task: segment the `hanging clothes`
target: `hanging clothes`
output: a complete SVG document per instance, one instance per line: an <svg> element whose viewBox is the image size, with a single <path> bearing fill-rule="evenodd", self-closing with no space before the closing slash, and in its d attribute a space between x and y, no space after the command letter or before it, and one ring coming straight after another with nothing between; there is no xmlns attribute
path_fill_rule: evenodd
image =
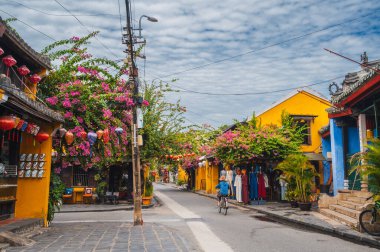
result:
<svg viewBox="0 0 380 252"><path fill-rule="evenodd" d="M232 195L234 194L233 189L233 183L232 185L233 179L233 172L232 170L228 170L226 175L226 179L229 185L229 194Z"/></svg>
<svg viewBox="0 0 380 252"><path fill-rule="evenodd" d="M248 176L246 174L242 174L244 175L241 175L242 185L242 200L244 204L248 204L249 203L249 199L248 184Z"/></svg>
<svg viewBox="0 0 380 252"><path fill-rule="evenodd" d="M232 189L231 189L233 193L232 194L232 198L235 199L236 199L236 190L235 183L236 173L233 169L233 179L231 185Z"/></svg>
<svg viewBox="0 0 380 252"><path fill-rule="evenodd" d="M265 199L266 197L266 188L264 176L262 173L259 173L258 176L258 197L261 198Z"/></svg>
<svg viewBox="0 0 380 252"><path fill-rule="evenodd" d="M250 172L250 190L250 199L253 200L257 199L258 197L258 190L257 173L255 172Z"/></svg>
<svg viewBox="0 0 380 252"><path fill-rule="evenodd" d="M234 185L236 192L236 198L237 202L242 202L242 182L241 175L236 175Z"/></svg>

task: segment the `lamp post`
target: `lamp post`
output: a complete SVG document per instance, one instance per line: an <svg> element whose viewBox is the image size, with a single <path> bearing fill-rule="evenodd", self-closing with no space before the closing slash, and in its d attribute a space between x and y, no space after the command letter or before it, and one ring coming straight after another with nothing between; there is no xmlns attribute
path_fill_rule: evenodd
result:
<svg viewBox="0 0 380 252"><path fill-rule="evenodd" d="M145 15L141 15L143 16L140 16L139 21L139 28L136 30L139 30L139 36L135 37L141 39L142 37L141 33L142 29L141 25L141 21L143 17L147 18L148 21L153 22L158 22L158 19L157 18Z"/></svg>

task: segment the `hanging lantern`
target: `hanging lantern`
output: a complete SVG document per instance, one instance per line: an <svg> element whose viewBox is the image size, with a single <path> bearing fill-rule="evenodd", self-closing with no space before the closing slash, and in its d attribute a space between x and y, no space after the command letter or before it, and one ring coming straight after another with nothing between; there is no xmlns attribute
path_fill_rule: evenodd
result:
<svg viewBox="0 0 380 252"><path fill-rule="evenodd" d="M40 131L36 136L37 137L35 137L37 141L41 144L43 142L44 142L49 139L50 135L48 133Z"/></svg>
<svg viewBox="0 0 380 252"><path fill-rule="evenodd" d="M0 47L0 57L3 53L4 55L4 50Z"/></svg>
<svg viewBox="0 0 380 252"><path fill-rule="evenodd" d="M72 132L69 131L65 133L65 139L67 144L70 145L72 144L74 140L74 136Z"/></svg>
<svg viewBox="0 0 380 252"><path fill-rule="evenodd" d="M83 140L86 140L87 138L87 132L83 131L82 132L81 130L80 135Z"/></svg>
<svg viewBox="0 0 380 252"><path fill-rule="evenodd" d="M123 129L119 127L115 129L115 133L119 135L121 135L123 133Z"/></svg>
<svg viewBox="0 0 380 252"><path fill-rule="evenodd" d="M16 129L18 126L21 120L19 117L13 116L15 123L14 128Z"/></svg>
<svg viewBox="0 0 380 252"><path fill-rule="evenodd" d="M104 129L103 134L103 141L105 144L109 142L110 139L109 134L109 130L108 129Z"/></svg>
<svg viewBox="0 0 380 252"><path fill-rule="evenodd" d="M100 139L101 139L104 134L104 131L103 130L99 130L95 133L97 134L97 138Z"/></svg>
<svg viewBox="0 0 380 252"><path fill-rule="evenodd" d="M30 70L24 65L21 66L17 69L18 73L22 76L24 76L30 73Z"/></svg>
<svg viewBox="0 0 380 252"><path fill-rule="evenodd" d="M87 135L88 140L91 146L95 143L97 138L97 134L94 132L89 132Z"/></svg>
<svg viewBox="0 0 380 252"><path fill-rule="evenodd" d="M20 119L16 127L17 130L21 130L22 126L24 122L24 120Z"/></svg>
<svg viewBox="0 0 380 252"><path fill-rule="evenodd" d="M2 61L7 67L7 69L6 74L8 78L9 76L9 68L15 65L18 62L10 55L6 56L2 59Z"/></svg>
<svg viewBox="0 0 380 252"><path fill-rule="evenodd" d="M64 137L67 132L68 131L64 128L60 128L59 130L60 138Z"/></svg>
<svg viewBox="0 0 380 252"><path fill-rule="evenodd" d="M31 134L32 132L32 128L33 130L34 126L32 123L28 123L26 129L25 128L26 133Z"/></svg>
<svg viewBox="0 0 380 252"><path fill-rule="evenodd" d="M15 118L12 116L1 116L0 119L0 129L4 131L7 131L13 129L15 126Z"/></svg>
<svg viewBox="0 0 380 252"><path fill-rule="evenodd" d="M41 81L41 77L39 75L35 74L33 74L33 75L29 77L30 82L34 84L36 84Z"/></svg>

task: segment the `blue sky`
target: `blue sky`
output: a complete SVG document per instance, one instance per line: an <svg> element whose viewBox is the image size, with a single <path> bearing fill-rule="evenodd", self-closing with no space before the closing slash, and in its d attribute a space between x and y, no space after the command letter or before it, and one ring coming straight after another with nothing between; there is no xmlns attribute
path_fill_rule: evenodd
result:
<svg viewBox="0 0 380 252"><path fill-rule="evenodd" d="M359 66L326 52L323 48L331 49L359 61L361 52L366 51L371 61L380 58L379 44L380 40L380 1L373 0L363 1L358 0L332 1L324 0L284 1L270 0L266 1L246 0L132 0L134 24L137 28L137 21L142 14L158 17L159 23L153 23L143 20L143 35L147 40L145 70L145 80L150 81L158 78L168 82L173 78L178 79L173 87L183 92L169 94L167 98L172 101L179 99L188 110L186 117L189 123L218 125L231 123L233 119L244 119L254 111L259 112L289 92L272 92L275 90L292 88L333 79L359 69ZM91 50L96 56L106 56L112 59L119 59L125 56L122 52L125 47L121 43L120 21L118 0L100 1L90 0L59 0L59 2L73 13L86 27L82 25L55 1L41 0L0 0L0 15L5 19L10 14L56 40L85 35L88 30L97 30L101 32L97 40L92 41ZM12 24L31 46L39 50L53 41L20 22ZM274 46L277 43L344 22L346 23L311 35ZM265 94L232 96L201 94L188 91L218 94L269 92ZM328 82L313 86L314 89L328 96ZM122 25L125 26L125 1L120 0L120 12L122 16ZM144 60L139 60L140 77L144 77ZM245 53L245 55L217 63L213 62ZM338 78L335 82L340 82L343 78Z"/></svg>

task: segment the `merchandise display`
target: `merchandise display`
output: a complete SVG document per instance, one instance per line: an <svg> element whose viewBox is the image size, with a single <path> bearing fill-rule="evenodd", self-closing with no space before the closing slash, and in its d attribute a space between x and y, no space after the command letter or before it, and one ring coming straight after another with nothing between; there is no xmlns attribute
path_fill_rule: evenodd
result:
<svg viewBox="0 0 380 252"><path fill-rule="evenodd" d="M20 158L19 169L17 173L19 178L43 178L44 176L45 170L44 172L46 154L42 153L43 154L27 154L23 153L25 154L20 154Z"/></svg>

